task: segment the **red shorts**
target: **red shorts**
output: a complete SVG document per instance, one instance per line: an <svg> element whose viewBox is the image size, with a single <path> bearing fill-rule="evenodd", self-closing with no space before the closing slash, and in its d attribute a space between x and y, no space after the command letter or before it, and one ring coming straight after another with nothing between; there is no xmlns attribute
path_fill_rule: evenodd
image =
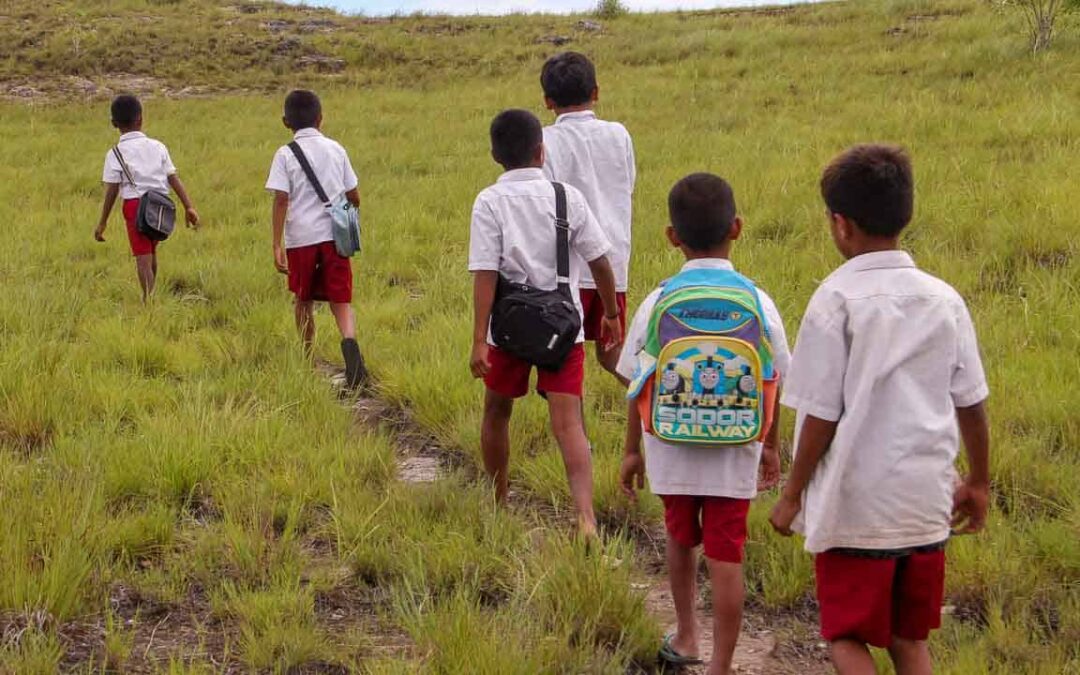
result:
<svg viewBox="0 0 1080 675"><path fill-rule="evenodd" d="M822 637L827 640L850 639L881 648L890 646L893 636L915 641L926 640L931 630L940 627L940 613L944 594L945 550L938 550L889 559L877 559L830 551L815 555L817 596L820 609Z"/></svg>
<svg viewBox="0 0 1080 675"><path fill-rule="evenodd" d="M350 259L339 255L332 240L312 245L287 249L288 277L289 290L294 293L298 301L327 301L333 303L349 303L352 299L352 287L353 283Z"/></svg>
<svg viewBox="0 0 1080 675"><path fill-rule="evenodd" d="M527 395L532 365L491 345L489 352L488 361L490 369L484 380L487 388L507 398L518 398ZM562 367L557 372L537 368L537 392L543 395L548 393L563 394L582 397L583 391L585 351L580 343L573 348Z"/></svg>
<svg viewBox="0 0 1080 675"><path fill-rule="evenodd" d="M140 199L124 199L122 207L123 215L125 220L128 236L130 246L133 256L151 255L155 253L158 242L147 237L137 230L136 221Z"/></svg>
<svg viewBox="0 0 1080 675"><path fill-rule="evenodd" d="M603 303L597 290L584 288L579 290L583 313L583 325L585 340L590 341L598 341L600 337L601 323L605 314ZM619 317L624 333L626 328L626 292L618 292L616 296L619 313Z"/></svg>
<svg viewBox="0 0 1080 675"><path fill-rule="evenodd" d="M665 524L669 536L680 545L686 548L693 548L702 543L705 556L718 562L741 563L747 534L747 522L750 500L710 496L661 495L665 510Z"/></svg>

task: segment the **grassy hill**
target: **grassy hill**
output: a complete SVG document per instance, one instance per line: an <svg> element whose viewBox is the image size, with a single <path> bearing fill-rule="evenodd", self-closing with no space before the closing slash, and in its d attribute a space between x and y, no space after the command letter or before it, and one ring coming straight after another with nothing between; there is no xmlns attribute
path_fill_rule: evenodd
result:
<svg viewBox="0 0 1080 675"><path fill-rule="evenodd" d="M617 672L650 667L660 629L639 592L658 561L648 544L661 522L655 498L631 507L616 489L622 418L618 387L591 369L586 413L595 451L598 510L610 536L604 556L588 555L564 531L568 495L539 401L524 401L516 410L512 465L516 503L507 513L493 510L477 477L480 386L468 377L470 282L465 267L469 208L476 193L499 173L487 154L486 124L504 106L539 108L538 71L545 57L563 47L593 55L601 78L601 115L624 122L634 136L639 160L631 305L679 265L662 240L667 189L688 171L713 170L731 179L747 224L734 261L775 297L791 335L816 284L837 264L815 187L822 164L850 142L881 139L907 145L917 164L918 216L905 241L923 267L957 287L970 300L992 386L994 508L987 533L950 544L949 617L932 644L943 673L1060 673L1080 670L1080 420L1075 393L1080 364L1077 165L1080 40L1067 30L1045 56L1029 55L1020 17L978 0L878 0L767 11L631 15L587 26L577 17L362 19L265 3L8 0L0 12L0 97L0 189L5 245L0 251L0 555L0 673L108 668L134 672L317 669L377 672ZM288 296L269 258L269 198L261 190L273 151L288 139L279 122L281 96L297 84L323 93L327 132L347 146L360 177L367 248L355 263L362 342L377 374L388 425L360 425L298 356ZM150 309L141 307L120 223L114 218L103 246L90 237L99 210L101 161L115 138L104 97L123 88L145 91L147 131L167 143L207 225L199 233L181 232L163 246L160 294ZM752 510L747 575L755 626L774 627L782 665L811 672L821 664L806 626L813 570L798 541L778 540L764 521L773 496L764 494ZM398 478L402 439L419 435L461 458L433 485L411 485ZM319 355L336 359L332 324L321 316Z"/></svg>

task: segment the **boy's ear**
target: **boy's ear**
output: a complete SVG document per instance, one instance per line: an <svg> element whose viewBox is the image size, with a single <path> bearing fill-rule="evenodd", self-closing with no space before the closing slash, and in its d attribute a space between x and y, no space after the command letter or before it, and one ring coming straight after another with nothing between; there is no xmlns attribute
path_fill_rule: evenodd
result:
<svg viewBox="0 0 1080 675"><path fill-rule="evenodd" d="M681 240L678 236L676 229L672 225L668 225L665 232L668 240L672 247L681 248L682 244Z"/></svg>
<svg viewBox="0 0 1080 675"><path fill-rule="evenodd" d="M291 128L287 119L285 116L282 116L281 120L283 124L286 128L291 130Z"/></svg>
<svg viewBox="0 0 1080 675"><path fill-rule="evenodd" d="M321 112L317 115L315 122L315 128L317 129L321 128L323 120L323 116Z"/></svg>
<svg viewBox="0 0 1080 675"><path fill-rule="evenodd" d="M546 151L544 144L541 142L538 147L535 156L534 154L534 159L541 167L545 163Z"/></svg>
<svg viewBox="0 0 1080 675"><path fill-rule="evenodd" d="M558 107L556 103L552 98L545 96L544 101L546 109L553 111Z"/></svg>
<svg viewBox="0 0 1080 675"><path fill-rule="evenodd" d="M742 217L736 216L729 229L728 240L731 241L737 240L741 235L743 224Z"/></svg>
<svg viewBox="0 0 1080 675"><path fill-rule="evenodd" d="M599 86L594 87L590 95L590 103L595 104L599 99Z"/></svg>

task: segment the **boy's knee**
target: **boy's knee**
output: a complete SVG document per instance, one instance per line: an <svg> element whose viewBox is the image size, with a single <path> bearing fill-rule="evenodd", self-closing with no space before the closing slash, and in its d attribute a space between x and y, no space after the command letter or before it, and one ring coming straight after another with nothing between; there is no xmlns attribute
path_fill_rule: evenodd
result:
<svg viewBox="0 0 1080 675"><path fill-rule="evenodd" d="M512 413L513 405L513 400L509 398L494 393L489 390L485 398L484 405L484 417L486 421L508 421Z"/></svg>

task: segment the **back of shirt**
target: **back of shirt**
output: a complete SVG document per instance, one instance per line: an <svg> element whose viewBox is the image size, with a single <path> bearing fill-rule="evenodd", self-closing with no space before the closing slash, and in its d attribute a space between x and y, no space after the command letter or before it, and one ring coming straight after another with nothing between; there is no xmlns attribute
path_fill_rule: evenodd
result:
<svg viewBox="0 0 1080 675"><path fill-rule="evenodd" d="M129 132L121 135L117 147L131 175L130 179L112 148L106 153L102 179L104 183L119 184L121 197L126 200L139 198L148 191L169 193L168 177L177 172L165 144L148 137L142 132Z"/></svg>
<svg viewBox="0 0 1080 675"><path fill-rule="evenodd" d="M629 260L631 251L632 200L636 177L634 150L630 135L622 124L597 119L592 110L561 114L554 124L544 129L545 156L544 172L548 179L566 183L580 190L612 245L609 259L615 274L617 290L623 292L627 289ZM579 265L582 269L581 284L582 288L595 288L595 282L587 266Z"/></svg>
<svg viewBox="0 0 1080 675"><path fill-rule="evenodd" d="M820 552L831 548L896 549L940 543L949 537L956 458L959 446L955 408L973 406L987 397L988 390L971 319L961 296L946 283L917 269L909 255L901 251L886 251L854 257L825 280L810 301L798 335L791 371L783 393L783 404L798 409L797 432L807 415L838 423L835 437L807 488L801 524L809 551Z"/></svg>
<svg viewBox="0 0 1080 675"><path fill-rule="evenodd" d="M556 202L554 188L539 168L524 168L505 172L495 184L480 192L474 204L470 229L469 272L497 271L510 282L530 285L545 290L555 290L557 286L557 239L555 221ZM570 254L590 262L608 253L610 244L579 191L570 186L566 186ZM582 310L578 290L582 265L571 264L569 282L579 314ZM578 341L583 341L583 333L579 333Z"/></svg>
<svg viewBox="0 0 1080 675"><path fill-rule="evenodd" d="M284 231L284 244L287 250L333 240L333 221L289 146L282 146L275 154L265 187L269 191L286 192L289 196L289 208ZM296 131L294 138L306 157L329 200L333 200L358 186L358 180L345 150L340 144L313 128Z"/></svg>

